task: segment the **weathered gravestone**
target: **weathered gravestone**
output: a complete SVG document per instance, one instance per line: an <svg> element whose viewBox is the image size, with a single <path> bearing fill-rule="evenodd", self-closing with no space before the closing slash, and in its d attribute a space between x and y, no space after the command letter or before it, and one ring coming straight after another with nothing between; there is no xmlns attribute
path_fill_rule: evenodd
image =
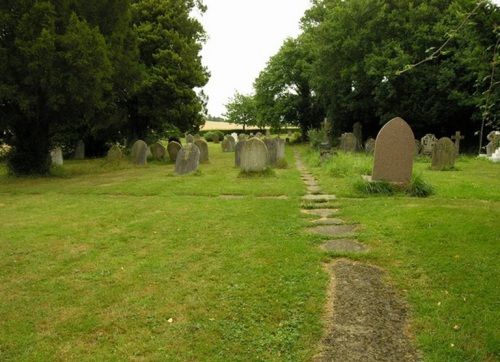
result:
<svg viewBox="0 0 500 362"><path fill-rule="evenodd" d="M422 155L431 156L432 154L433 148L435 144L436 144L438 140L435 136L434 134L426 134L425 136L421 138L421 153Z"/></svg>
<svg viewBox="0 0 500 362"><path fill-rule="evenodd" d="M166 156L167 153L166 148L160 143L158 142L151 146L151 152L153 159L158 160L164 160Z"/></svg>
<svg viewBox="0 0 500 362"><path fill-rule="evenodd" d="M361 123L357 122L353 125L353 135L355 136L356 140L356 147L355 145L356 151L360 151L362 147L362 127Z"/></svg>
<svg viewBox="0 0 500 362"><path fill-rule="evenodd" d="M352 153L356 152L357 148L357 140L354 134L352 133L343 133L341 137L341 150L346 153Z"/></svg>
<svg viewBox="0 0 500 362"><path fill-rule="evenodd" d="M194 136L190 135L192 134L187 134L185 137L186 143L194 143L195 139Z"/></svg>
<svg viewBox="0 0 500 362"><path fill-rule="evenodd" d="M268 163L268 151L266 146L264 142L258 138L252 138L244 143L241 154L241 169L246 172L255 172L262 171L266 170Z"/></svg>
<svg viewBox="0 0 500 362"><path fill-rule="evenodd" d="M379 132L376 139L374 155L374 163L371 180L376 181L384 181L408 184L411 180L414 154L415 150L414 135L409 125L402 119L398 117L388 122Z"/></svg>
<svg viewBox="0 0 500 362"><path fill-rule="evenodd" d="M219 137L217 133L212 133L211 138L213 143L219 144L218 143L220 142Z"/></svg>
<svg viewBox="0 0 500 362"><path fill-rule="evenodd" d="M176 161L175 166L175 173L178 175L183 175L198 171L199 163L200 151L197 146L193 143L188 143L184 148L183 146L179 152L178 152Z"/></svg>
<svg viewBox="0 0 500 362"><path fill-rule="evenodd" d="M233 148L232 144L228 138L226 138L221 142L222 152L232 152L233 150Z"/></svg>
<svg viewBox="0 0 500 362"><path fill-rule="evenodd" d="M451 139L454 140L455 144L456 154L457 157L460 153L460 143L465 137L461 135L460 131L458 131L454 134L456 135L451 136Z"/></svg>
<svg viewBox="0 0 500 362"><path fill-rule="evenodd" d="M432 161L431 168L434 170L439 170L448 169L454 167L454 165L456 154L456 149L455 145L451 139L446 137L443 137L434 145L432 157Z"/></svg>
<svg viewBox="0 0 500 362"><path fill-rule="evenodd" d="M227 135L226 138L230 141L231 145L231 152L234 151L234 148L236 144L236 137L235 139L233 135Z"/></svg>
<svg viewBox="0 0 500 362"><path fill-rule="evenodd" d="M285 140L282 139L278 137L275 139L277 143L277 160L283 160L285 157Z"/></svg>
<svg viewBox="0 0 500 362"><path fill-rule="evenodd" d="M57 147L51 151L50 154L52 162L53 163L59 165L63 165L63 152L61 147Z"/></svg>
<svg viewBox="0 0 500 362"><path fill-rule="evenodd" d="M254 137L258 138L260 138L258 139L263 138L264 135L260 132L257 132Z"/></svg>
<svg viewBox="0 0 500 362"><path fill-rule="evenodd" d="M421 151L421 142L419 140L415 139L415 155L419 155Z"/></svg>
<svg viewBox="0 0 500 362"><path fill-rule="evenodd" d="M500 147L500 131L493 131L489 133L487 137L488 141L490 141L486 147L488 157L492 157L493 154L498 147Z"/></svg>
<svg viewBox="0 0 500 362"><path fill-rule="evenodd" d="M373 138L369 138L365 143L365 152L368 156L368 154L372 154L374 153L375 145L375 141Z"/></svg>
<svg viewBox="0 0 500 362"><path fill-rule="evenodd" d="M262 140L265 144L267 148L268 152L268 164L272 166L275 166L277 162L278 158L277 159L278 145L276 139L266 138Z"/></svg>
<svg viewBox="0 0 500 362"><path fill-rule="evenodd" d="M235 167L240 167L241 163L241 155L243 147L246 141L246 139L240 139L236 145L235 148Z"/></svg>
<svg viewBox="0 0 500 362"><path fill-rule="evenodd" d="M169 155L169 159L173 162L175 163L177 159L178 152L180 151L182 147L181 144L175 141L170 141L167 146L167 151Z"/></svg>
<svg viewBox="0 0 500 362"><path fill-rule="evenodd" d="M118 161L123 159L123 153L119 146L117 145L113 145L110 149L107 154L107 160L110 161Z"/></svg>
<svg viewBox="0 0 500 362"><path fill-rule="evenodd" d="M199 161L201 163L205 163L209 161L209 152L208 145L204 140L198 139L200 140L196 140L194 143L198 148L200 152Z"/></svg>
<svg viewBox="0 0 500 362"><path fill-rule="evenodd" d="M203 137L200 136L202 135L196 134L194 136L194 141L199 140Z"/></svg>
<svg viewBox="0 0 500 362"><path fill-rule="evenodd" d="M132 164L137 165L146 165L147 163L147 158L148 148L147 144L143 141L141 140L137 140L132 147L131 154L131 159Z"/></svg>
<svg viewBox="0 0 500 362"><path fill-rule="evenodd" d="M85 157L85 145L83 141L81 139L76 142L74 154L74 159L81 160L83 160Z"/></svg>

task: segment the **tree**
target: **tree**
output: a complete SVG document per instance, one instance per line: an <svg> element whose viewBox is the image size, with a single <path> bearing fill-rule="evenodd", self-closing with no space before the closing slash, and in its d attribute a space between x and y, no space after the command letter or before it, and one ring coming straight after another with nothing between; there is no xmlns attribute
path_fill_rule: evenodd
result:
<svg viewBox="0 0 500 362"><path fill-rule="evenodd" d="M257 120L257 112L254 95L245 95L235 91L235 95L230 99L229 103L225 105L227 111L224 116L226 117L228 122L243 125L243 133L245 130L246 126L258 125Z"/></svg>
<svg viewBox="0 0 500 362"><path fill-rule="evenodd" d="M131 139L144 139L152 132L161 135L173 127L183 131L198 127L203 122L205 109L205 99L196 93L195 88L207 84L209 73L201 64L200 50L205 37L204 29L199 22L189 15L195 8L203 12L205 8L201 1L169 0L134 0L132 5L134 30L137 35L140 53L140 61L142 68L142 80L137 90L133 93L128 102L130 115L128 130Z"/></svg>
<svg viewBox="0 0 500 362"><path fill-rule="evenodd" d="M58 8L49 1L3 1L0 5L0 62L2 66L0 77L0 110L1 126L6 140L12 147L8 163L10 172L17 175L48 173L50 168L49 151L53 146L57 135L67 128L92 120L98 112L106 106L105 93L111 89L111 79L112 69L107 45L104 38L97 27L91 25L84 18L62 6ZM63 14L71 14L64 18ZM60 11L61 7L67 11Z"/></svg>

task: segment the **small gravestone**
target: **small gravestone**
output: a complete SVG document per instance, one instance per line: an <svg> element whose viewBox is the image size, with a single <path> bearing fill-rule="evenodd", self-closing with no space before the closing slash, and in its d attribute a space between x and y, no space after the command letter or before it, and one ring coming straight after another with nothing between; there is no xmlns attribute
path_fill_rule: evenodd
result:
<svg viewBox="0 0 500 362"><path fill-rule="evenodd" d="M259 139L263 137L263 134L261 132L257 132L254 137L259 138Z"/></svg>
<svg viewBox="0 0 500 362"><path fill-rule="evenodd" d="M61 147L57 147L50 152L51 159L53 164L62 165L63 165L63 154L62 149Z"/></svg>
<svg viewBox="0 0 500 362"><path fill-rule="evenodd" d="M74 159L82 160L85 159L85 145L83 141L81 139L76 142L74 154Z"/></svg>
<svg viewBox="0 0 500 362"><path fill-rule="evenodd" d="M228 138L226 138L221 142L222 152L226 153L228 152L232 152L233 150L232 144Z"/></svg>
<svg viewBox="0 0 500 362"><path fill-rule="evenodd" d="M421 142L419 140L415 139L415 155L419 155L421 151Z"/></svg>
<svg viewBox="0 0 500 362"><path fill-rule="evenodd" d="M265 137L270 138L271 136L270 130L268 129L267 128L265 135Z"/></svg>
<svg viewBox="0 0 500 362"><path fill-rule="evenodd" d="M421 153L422 155L431 156L432 154L433 148L435 144L436 144L438 140L435 136L434 134L426 134L425 136L421 138Z"/></svg>
<svg viewBox="0 0 500 362"><path fill-rule="evenodd" d="M186 143L194 143L195 139L193 138L195 137L190 134L187 134L185 137Z"/></svg>
<svg viewBox="0 0 500 362"><path fill-rule="evenodd" d="M110 161L117 161L123 159L123 153L121 149L120 149L118 145L113 145L110 149L107 154L107 160Z"/></svg>
<svg viewBox="0 0 500 362"><path fill-rule="evenodd" d="M182 148L181 144L175 141L170 141L167 146L167 151L169 155L169 159L173 162L175 163L177 158L178 153L181 149Z"/></svg>
<svg viewBox="0 0 500 362"><path fill-rule="evenodd" d="M191 173L196 172L199 166L200 151L197 146L193 143L188 143L184 148L183 146L179 152L178 152L176 161L175 166L175 173L178 175L183 175Z"/></svg>
<svg viewBox="0 0 500 362"><path fill-rule="evenodd" d="M226 138L230 141L231 145L231 152L234 151L234 148L236 144L236 139L231 135L227 135Z"/></svg>
<svg viewBox="0 0 500 362"><path fill-rule="evenodd" d="M341 142L341 150L346 153L352 153L356 152L357 148L357 140L354 134L352 133L345 133L342 135Z"/></svg>
<svg viewBox="0 0 500 362"><path fill-rule="evenodd" d="M146 165L147 163L147 158L148 148L147 144L143 141L141 140L137 140L132 147L131 154L132 164L137 165Z"/></svg>
<svg viewBox="0 0 500 362"><path fill-rule="evenodd" d="M265 144L267 148L268 152L268 164L272 166L275 166L278 160L277 155L278 149L278 145L275 139L266 138L262 140Z"/></svg>
<svg viewBox="0 0 500 362"><path fill-rule="evenodd" d="M275 139L277 143L277 160L281 160L285 158L285 140L282 139L278 137L278 138Z"/></svg>
<svg viewBox="0 0 500 362"><path fill-rule="evenodd" d="M370 155L374 153L375 145L375 141L373 138L369 138L365 143L365 153L368 155Z"/></svg>
<svg viewBox="0 0 500 362"><path fill-rule="evenodd" d="M458 131L454 134L456 135L451 136L451 139L454 140L455 144L456 154L457 157L460 153L460 143L465 137L461 135L460 131Z"/></svg>
<svg viewBox="0 0 500 362"><path fill-rule="evenodd" d="M415 149L414 136L413 132L408 124L402 119L398 117L388 122L378 133L375 145L374 158L374 163L371 180L376 181L383 181L408 184L411 180L414 154Z"/></svg>
<svg viewBox="0 0 500 362"><path fill-rule="evenodd" d="M241 169L246 172L257 172L266 170L268 163L268 151L266 146L264 142L258 138L252 138L244 143L241 154Z"/></svg>
<svg viewBox="0 0 500 362"><path fill-rule="evenodd" d="M220 142L219 137L217 133L213 133L211 136L212 140L212 142L218 144Z"/></svg>
<svg viewBox="0 0 500 362"><path fill-rule="evenodd" d="M235 167L240 167L241 163L241 156L243 145L245 144L246 140L244 139L240 139L236 145L235 148Z"/></svg>
<svg viewBox="0 0 500 362"><path fill-rule="evenodd" d="M443 137L436 143L433 149L431 169L436 170L440 170L449 169L455 166L454 165L456 154L456 149L455 145L451 139L446 137Z"/></svg>
<svg viewBox="0 0 500 362"><path fill-rule="evenodd" d="M238 134L236 132L232 132L234 133L231 133L231 137L233 138L235 142L234 145L236 144L236 143L239 139Z"/></svg>
<svg viewBox="0 0 500 362"><path fill-rule="evenodd" d="M202 138L199 134L195 134L194 137L194 141L199 140Z"/></svg>
<svg viewBox="0 0 500 362"><path fill-rule="evenodd" d="M166 156L167 153L166 148L160 143L158 142L151 146L151 152L153 159L158 160L164 160Z"/></svg>
<svg viewBox="0 0 500 362"><path fill-rule="evenodd" d="M198 148L200 152L199 161L201 163L205 163L209 161L209 152L208 145L204 140L200 139L198 141L197 139L194 143Z"/></svg>
<svg viewBox="0 0 500 362"><path fill-rule="evenodd" d="M356 151L360 151L361 150L362 142L362 127L361 123L357 122L353 125L353 135L355 136L356 140Z"/></svg>
<svg viewBox="0 0 500 362"><path fill-rule="evenodd" d="M493 154L498 147L500 147L500 131L493 131L489 133L487 137L488 141L490 141L486 147L487 155L488 157L492 157Z"/></svg>

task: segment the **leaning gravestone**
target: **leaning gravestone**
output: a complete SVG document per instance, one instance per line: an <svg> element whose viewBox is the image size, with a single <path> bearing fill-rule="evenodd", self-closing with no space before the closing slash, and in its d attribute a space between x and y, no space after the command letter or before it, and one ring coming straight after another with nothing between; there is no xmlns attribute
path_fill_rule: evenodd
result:
<svg viewBox="0 0 500 362"><path fill-rule="evenodd" d="M193 143L189 143L178 152L176 161L175 166L175 173L178 175L183 175L191 173L196 172L199 166L199 160L200 152L197 146Z"/></svg>
<svg viewBox="0 0 500 362"><path fill-rule="evenodd" d="M222 152L232 152L233 150L233 148L232 144L228 138L226 138L222 141L221 146L222 148Z"/></svg>
<svg viewBox="0 0 500 362"><path fill-rule="evenodd" d="M146 165L147 163L147 158L148 148L147 144L143 141L141 140L137 140L134 144L132 148L131 153L132 164L137 165Z"/></svg>
<svg viewBox="0 0 500 362"><path fill-rule="evenodd" d="M402 119L398 117L388 122L379 132L375 143L374 162L372 177L372 181L384 181L408 184L411 180L414 154L415 150L414 135L409 125Z"/></svg>
<svg viewBox="0 0 500 362"><path fill-rule="evenodd" d="M83 141L81 139L76 142L74 154L74 159L83 160L85 157L85 145Z"/></svg>
<svg viewBox="0 0 500 362"><path fill-rule="evenodd" d="M63 165L63 153L61 147L56 147L55 149L50 152L52 163L59 165Z"/></svg>
<svg viewBox="0 0 500 362"><path fill-rule="evenodd" d="M240 139L236 145L235 148L235 167L240 167L241 163L241 154L244 143L245 145L246 139Z"/></svg>
<svg viewBox="0 0 500 362"><path fill-rule="evenodd" d="M175 163L177 158L178 153L181 149L182 148L181 144L175 141L172 141L168 143L167 147L167 151L169 155L169 159L173 162Z"/></svg>
<svg viewBox="0 0 500 362"><path fill-rule="evenodd" d="M454 165L456 154L456 147L451 138L443 137L436 143L433 149L431 169L436 170L441 170L448 169L454 167Z"/></svg>
<svg viewBox="0 0 500 362"><path fill-rule="evenodd" d="M243 171L248 172L257 172L266 170L267 166L268 158L268 151L266 146L264 142L257 138L252 138L244 143L241 154L241 162L240 166Z"/></svg>
<svg viewBox="0 0 500 362"><path fill-rule="evenodd" d="M209 161L209 152L208 145L204 140L200 139L198 141L197 139L194 143L198 148L200 152L199 161L200 163L204 163Z"/></svg>
<svg viewBox="0 0 500 362"><path fill-rule="evenodd" d="M275 139L266 138L262 140L265 144L267 148L268 152L268 164L272 166L275 166L278 160L277 155L278 149L278 145Z"/></svg>
<svg viewBox="0 0 500 362"><path fill-rule="evenodd" d="M123 153L119 147L118 145L113 145L110 149L107 154L107 160L110 161L118 161L122 159L123 157Z"/></svg>
<svg viewBox="0 0 500 362"><path fill-rule="evenodd" d="M421 138L421 154L424 155L428 156L432 155L433 148L435 144L436 144L438 140L435 136L434 134L426 134L425 136Z"/></svg>
<svg viewBox="0 0 500 362"><path fill-rule="evenodd" d="M166 149L161 143L158 142L151 146L151 152L153 159L158 160L164 160L167 152Z"/></svg>

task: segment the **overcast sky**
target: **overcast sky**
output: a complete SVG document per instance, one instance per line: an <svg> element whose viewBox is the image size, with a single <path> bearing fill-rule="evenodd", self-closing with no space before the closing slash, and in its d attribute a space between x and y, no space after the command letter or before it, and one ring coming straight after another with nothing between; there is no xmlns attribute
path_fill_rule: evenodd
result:
<svg viewBox="0 0 500 362"><path fill-rule="evenodd" d="M272 55L276 54L287 37L295 37L300 33L299 22L304 13L310 6L309 0L204 0L204 4L209 8L200 20L209 37L202 50L203 63L211 73L209 83L202 89L209 96L208 111L211 116L221 116L225 111L225 106L236 91L247 95L253 91L253 82L265 67L267 62Z"/></svg>

